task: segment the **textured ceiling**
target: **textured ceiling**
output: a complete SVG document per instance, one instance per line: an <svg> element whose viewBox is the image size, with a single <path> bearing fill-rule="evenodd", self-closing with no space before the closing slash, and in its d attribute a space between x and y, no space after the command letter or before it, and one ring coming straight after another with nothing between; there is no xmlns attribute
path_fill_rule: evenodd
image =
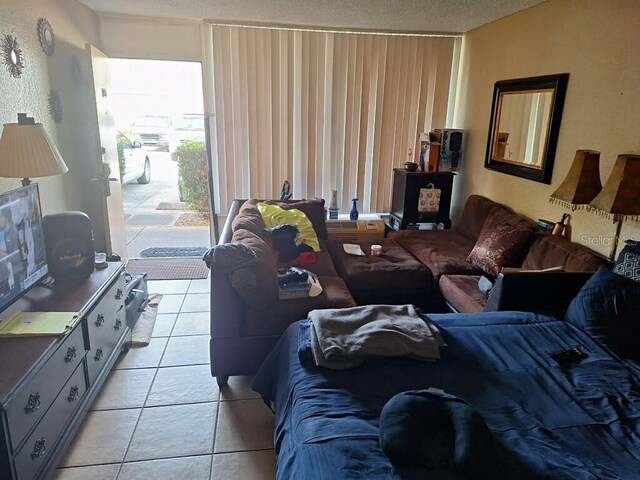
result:
<svg viewBox="0 0 640 480"><path fill-rule="evenodd" d="M210 19L227 22L239 22L324 27L343 29L368 29L390 31L436 32L463 33L492 21L538 4L545 0L133 0L79 0L94 11L104 13L184 19Z"/></svg>

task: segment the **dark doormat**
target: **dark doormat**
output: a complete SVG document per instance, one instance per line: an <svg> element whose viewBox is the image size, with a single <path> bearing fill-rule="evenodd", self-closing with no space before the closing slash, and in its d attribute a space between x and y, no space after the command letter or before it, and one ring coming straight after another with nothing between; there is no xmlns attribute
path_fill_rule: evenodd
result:
<svg viewBox="0 0 640 480"><path fill-rule="evenodd" d="M127 264L126 270L132 274L138 274L147 273L149 280L197 279L208 278L209 271L204 261L200 258L177 258L144 258L130 259Z"/></svg>
<svg viewBox="0 0 640 480"><path fill-rule="evenodd" d="M197 257L201 258L207 251L208 247L151 247L141 251L140 256L144 258L153 257Z"/></svg>

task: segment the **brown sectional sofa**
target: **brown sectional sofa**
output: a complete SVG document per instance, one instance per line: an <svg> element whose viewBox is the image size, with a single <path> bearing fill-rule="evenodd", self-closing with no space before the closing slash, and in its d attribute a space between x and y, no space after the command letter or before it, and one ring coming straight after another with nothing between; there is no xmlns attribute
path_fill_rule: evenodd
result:
<svg viewBox="0 0 640 480"><path fill-rule="evenodd" d="M466 313L493 310L512 310L543 311L566 304L599 266L609 266L608 262L586 248L564 238L540 232L531 235L517 262L509 266L529 270L541 270L561 266L565 272L541 273L514 272L499 274L494 288L488 298L479 290L478 281L484 272L466 260L476 244L486 220L495 209L501 209L504 217L512 217L512 223L529 221L504 206L480 195L471 195L466 202L461 218L456 227L450 230L423 231L407 230L391 233L389 237L417 258L431 270L441 295L451 310Z"/></svg>
<svg viewBox="0 0 640 480"><path fill-rule="evenodd" d="M211 332L210 347L211 371L220 385L225 385L229 375L242 375L255 373L266 356L289 324L305 317L310 310L321 308L343 308L357 306L344 280L338 276L331 257L326 248L327 234L325 220L324 201L297 201L273 202L286 209L296 208L304 212L311 221L320 243L322 251L318 252L316 262L303 267L317 274L324 291L319 296L292 300L278 300L277 277L276 265L269 247L266 243L265 224L256 206L257 200L235 200L232 204L228 218L221 234L219 244L238 242L249 246L256 254L259 262L251 268L257 279L257 287L252 291L239 291L231 285L230 274L211 269Z"/></svg>
<svg viewBox="0 0 640 480"><path fill-rule="evenodd" d="M476 312L484 310L515 310L536 311L565 306L591 275L600 265L608 265L607 261L586 249L563 238L541 233L526 234L527 242L520 255L509 265L536 270L561 266L569 273L511 273L498 275L494 288L488 298L478 289L478 282L483 270L467 261L489 217L498 209L502 218L535 230L535 226L528 220L505 207L482 196L473 195L468 198L459 223L451 230L420 231L408 230L393 232L382 243L384 254L380 257L370 257L370 243L361 242L366 257L352 257L345 254L340 241L327 241L324 201L302 201L276 202L285 208L299 208L309 217L320 241L321 249L314 264L304 266L319 276L323 291L319 297L291 300L278 300L275 262L266 243L265 225L256 206L257 200L234 200L218 244L239 242L249 246L257 254L258 262L253 268L259 286L252 291L239 291L232 286L229 274L213 269L211 275L211 334L210 347L211 371L221 385L225 385L229 375L255 374L263 360L289 324L306 317L309 311L318 308L342 308L374 303L413 303L429 312L452 310L458 312Z"/></svg>

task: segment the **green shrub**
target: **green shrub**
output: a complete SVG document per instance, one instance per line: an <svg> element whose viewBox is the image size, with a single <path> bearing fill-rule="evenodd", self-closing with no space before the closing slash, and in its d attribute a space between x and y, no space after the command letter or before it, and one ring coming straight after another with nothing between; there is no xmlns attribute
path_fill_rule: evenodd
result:
<svg viewBox="0 0 640 480"><path fill-rule="evenodd" d="M118 132L116 137L117 139L117 152L119 165L120 175L120 181L122 184L122 180L125 173L125 164L124 145L130 144L128 140L122 133Z"/></svg>
<svg viewBox="0 0 640 480"><path fill-rule="evenodd" d="M179 170L179 184L182 200L188 203L190 208L202 212L209 212L208 165L205 142L188 141L181 144L176 150Z"/></svg>

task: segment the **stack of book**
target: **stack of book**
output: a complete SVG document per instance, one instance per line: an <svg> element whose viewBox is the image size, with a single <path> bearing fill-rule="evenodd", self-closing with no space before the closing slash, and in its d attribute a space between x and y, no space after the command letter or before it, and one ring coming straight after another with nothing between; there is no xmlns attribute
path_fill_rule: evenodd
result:
<svg viewBox="0 0 640 480"><path fill-rule="evenodd" d="M290 299L304 298L309 296L309 292L311 288L311 283L309 275L304 269L300 269L296 267L293 267L289 269L278 270L279 299L283 300Z"/></svg>

